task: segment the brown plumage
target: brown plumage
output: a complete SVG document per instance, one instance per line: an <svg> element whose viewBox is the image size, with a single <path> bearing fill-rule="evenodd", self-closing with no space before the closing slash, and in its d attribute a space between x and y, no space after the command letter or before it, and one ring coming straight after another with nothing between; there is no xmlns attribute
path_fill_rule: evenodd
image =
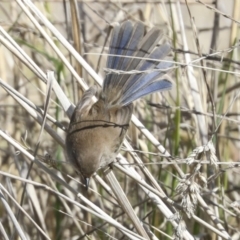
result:
<svg viewBox="0 0 240 240"><path fill-rule="evenodd" d="M168 80L161 80L162 75L165 74L165 70L171 66L171 63L158 61L164 58L170 51L170 46L166 44L157 47L157 45L161 37L161 31L156 28L151 29L144 37L144 27L142 23L137 23L133 26L131 22L127 21L120 26L114 28L111 38L107 63L107 67L110 72L106 76L103 84L103 88L99 91L96 86L92 87L84 93L82 98L77 105L70 122L66 140L66 147L69 160L74 164L86 180L86 185L88 185L89 178L100 168L105 167L113 161L119 151L129 125L133 109L133 101L152 92L161 91L170 89L172 85ZM111 72L111 69L115 70L126 71L121 73ZM98 101L94 103L92 96L98 96ZM137 69L138 73L129 72Z"/></svg>

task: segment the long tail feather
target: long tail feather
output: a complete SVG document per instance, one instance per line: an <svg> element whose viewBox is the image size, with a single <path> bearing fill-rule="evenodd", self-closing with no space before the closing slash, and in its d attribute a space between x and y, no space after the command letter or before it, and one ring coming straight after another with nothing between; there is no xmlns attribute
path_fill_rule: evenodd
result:
<svg viewBox="0 0 240 240"><path fill-rule="evenodd" d="M132 26L131 22L127 21L119 27L114 28L114 29L110 43L109 55L107 63L107 68L115 70L125 71L128 73L121 73L111 72L107 74L104 83L102 95L109 107L112 107L116 105L124 106L141 97L154 92L168 89L171 87L171 83L166 80L160 81L160 77L164 74L166 69L172 66L172 64L168 62L161 62L165 56L167 56L170 51L170 46L166 44L157 47L157 45L162 36L161 31L157 28L152 29L143 37L144 26L140 22Z"/></svg>
<svg viewBox="0 0 240 240"><path fill-rule="evenodd" d="M159 81L153 82L151 83L147 86L141 90L136 91L134 94L130 95L124 99L124 104L122 105L127 105L139 98L140 98L149 94L152 93L159 91L163 91L170 90L172 87L172 83L170 81L166 80L161 80Z"/></svg>
<svg viewBox="0 0 240 240"><path fill-rule="evenodd" d="M130 40L132 33L132 28L133 30L132 23L128 21L122 25L120 29L119 28L119 27L114 28L114 33L113 31L112 39L110 45L110 49L109 54L113 55L115 56L109 56L107 63L107 66L110 68L115 69L119 69L119 65L120 57L116 57L125 55L125 50L127 45Z"/></svg>

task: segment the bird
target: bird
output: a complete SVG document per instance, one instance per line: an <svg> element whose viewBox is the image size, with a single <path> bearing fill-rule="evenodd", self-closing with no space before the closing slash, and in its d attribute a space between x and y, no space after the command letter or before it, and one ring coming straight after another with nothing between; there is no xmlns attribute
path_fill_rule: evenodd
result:
<svg viewBox="0 0 240 240"><path fill-rule="evenodd" d="M133 111L133 102L138 99L153 92L169 90L173 87L171 81L162 78L165 74L173 65L171 61L163 61L166 56L171 52L171 47L169 43L159 45L159 42L163 35L162 31L156 27L151 28L145 35L145 28L144 24L140 22L134 23L130 21L126 21L121 24L115 25L112 31L109 47L106 68L106 72L102 88L93 86L83 93L83 96L77 104L71 118L66 137L66 150L68 159L83 177L85 181L86 188L88 189L89 181L92 175L100 169L105 167L114 161L119 152L125 136L127 132ZM96 102L93 97L97 98Z"/></svg>

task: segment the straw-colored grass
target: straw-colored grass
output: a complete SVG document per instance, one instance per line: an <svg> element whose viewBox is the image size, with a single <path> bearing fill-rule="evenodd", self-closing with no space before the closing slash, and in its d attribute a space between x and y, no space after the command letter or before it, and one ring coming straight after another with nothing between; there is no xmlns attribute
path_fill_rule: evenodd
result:
<svg viewBox="0 0 240 240"><path fill-rule="evenodd" d="M0 5L0 199L0 239L240 239L240 187L239 102L239 26L240 22L239 1L217 1L213 4L210 0L194 1L190 0L158 1L97 1L87 0L83 1L1 0ZM102 84L110 33L113 25L129 19L133 22L142 21L148 30L155 25L164 31L164 40L171 43L174 66L168 75L175 87L168 93L157 93L135 102L131 126L121 152L110 168L101 170L91 179L90 188L87 192L79 175L66 159L65 150L65 135L69 120L75 105L89 85Z"/></svg>

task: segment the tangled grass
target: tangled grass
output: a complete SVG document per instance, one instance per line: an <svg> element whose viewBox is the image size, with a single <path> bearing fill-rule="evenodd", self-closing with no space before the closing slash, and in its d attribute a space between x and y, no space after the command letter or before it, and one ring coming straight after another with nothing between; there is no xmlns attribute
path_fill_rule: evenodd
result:
<svg viewBox="0 0 240 240"><path fill-rule="evenodd" d="M58 0L52 1L2 0L0 4L0 122L0 196L1 200L0 217L0 239L240 239L240 221L239 118L239 26L239 1L190 1L110 1L100 0L70 1ZM66 160L64 140L66 129L75 104L89 85L101 84L103 76L110 30L114 24L127 20L144 22L146 29L156 26L163 30L165 40L172 43L172 54L175 64L168 77L174 84L174 88L171 92L162 94L156 93L136 103L132 123L120 155L110 168L98 171L91 181L89 191L85 190L80 176Z"/></svg>

